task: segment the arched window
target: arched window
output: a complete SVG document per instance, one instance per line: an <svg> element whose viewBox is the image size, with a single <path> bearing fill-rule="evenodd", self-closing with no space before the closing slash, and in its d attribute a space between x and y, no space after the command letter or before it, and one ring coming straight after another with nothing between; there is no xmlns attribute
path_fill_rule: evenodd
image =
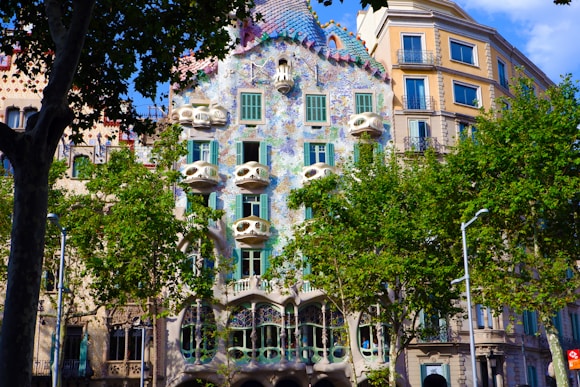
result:
<svg viewBox="0 0 580 387"><path fill-rule="evenodd" d="M230 334L228 349L228 354L232 359L238 363L248 363L252 358L252 314L252 308L248 305L242 305L231 313L229 322Z"/></svg>
<svg viewBox="0 0 580 387"><path fill-rule="evenodd" d="M216 325L213 311L210 306L203 304L200 300L196 303L191 305L186 309L181 328L181 352L188 362L203 363L209 362L214 356L216 352Z"/></svg>
<svg viewBox="0 0 580 387"><path fill-rule="evenodd" d="M256 346L258 362L265 363L279 362L281 357L281 349L280 334L283 323L281 311L271 305L264 304L258 306L256 309L256 327L257 341Z"/></svg>
<svg viewBox="0 0 580 387"><path fill-rule="evenodd" d="M372 307L368 312L364 312L361 317L359 323L358 334L359 346L361 353L367 360L384 362L388 361L389 349L388 331L389 327L384 323L378 322L378 311L376 307Z"/></svg>
<svg viewBox="0 0 580 387"><path fill-rule="evenodd" d="M302 361L307 364L312 364L321 360L324 355L323 335L324 321L321 306L318 304L313 304L304 308L299 311L299 328L300 338L299 355Z"/></svg>

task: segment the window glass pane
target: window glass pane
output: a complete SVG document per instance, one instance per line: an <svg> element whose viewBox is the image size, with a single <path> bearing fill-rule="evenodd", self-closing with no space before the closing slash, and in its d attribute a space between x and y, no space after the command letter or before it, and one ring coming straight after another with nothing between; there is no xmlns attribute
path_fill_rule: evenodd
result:
<svg viewBox="0 0 580 387"><path fill-rule="evenodd" d="M357 93L355 94L356 98L356 114L358 114L366 112L373 112L372 95L371 93Z"/></svg>
<svg viewBox="0 0 580 387"><path fill-rule="evenodd" d="M425 79L420 79L408 78L405 80L406 92L406 109L415 109L426 110L426 102Z"/></svg>
<svg viewBox="0 0 580 387"><path fill-rule="evenodd" d="M311 144L310 147L310 161L311 165L318 163L326 163L326 144Z"/></svg>
<svg viewBox="0 0 580 387"><path fill-rule="evenodd" d="M261 275L261 252L258 250L242 250L242 277L247 277L251 275Z"/></svg>
<svg viewBox="0 0 580 387"><path fill-rule="evenodd" d="M23 127L26 127L27 122L30 117L31 116L38 111L35 109L29 109L31 108L24 110L24 118Z"/></svg>
<svg viewBox="0 0 580 387"><path fill-rule="evenodd" d="M262 119L262 97L260 93L241 93L241 120L258 121Z"/></svg>
<svg viewBox="0 0 580 387"><path fill-rule="evenodd" d="M20 112L17 108L12 108L7 110L7 125L12 128L20 128Z"/></svg>
<svg viewBox="0 0 580 387"><path fill-rule="evenodd" d="M210 146L209 142L195 142L193 146L193 161L203 161L210 162Z"/></svg>
<svg viewBox="0 0 580 387"><path fill-rule="evenodd" d="M477 92L477 88L464 85L456 83L454 83L454 92L455 102L458 103L471 106L478 106Z"/></svg>
<svg viewBox="0 0 580 387"><path fill-rule="evenodd" d="M411 35L404 35L403 38L403 51L404 49L403 58L405 63L422 63L422 47L421 36Z"/></svg>
<svg viewBox="0 0 580 387"><path fill-rule="evenodd" d="M260 217L260 200L259 195L243 195L243 217L254 216Z"/></svg>
<svg viewBox="0 0 580 387"><path fill-rule="evenodd" d="M326 95L306 95L306 122L326 122L327 118L326 103Z"/></svg>
<svg viewBox="0 0 580 387"><path fill-rule="evenodd" d="M451 59L470 64L474 64L473 51L473 46L467 45L451 41Z"/></svg>
<svg viewBox="0 0 580 387"><path fill-rule="evenodd" d="M498 62L498 72L499 82L502 86L507 88L508 87L508 83L506 74L505 65L503 62L499 61Z"/></svg>

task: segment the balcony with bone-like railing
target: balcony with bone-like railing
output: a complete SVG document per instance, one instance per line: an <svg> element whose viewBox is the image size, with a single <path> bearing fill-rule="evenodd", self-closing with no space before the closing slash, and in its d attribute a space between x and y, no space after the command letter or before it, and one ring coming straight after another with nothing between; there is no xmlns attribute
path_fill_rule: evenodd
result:
<svg viewBox="0 0 580 387"><path fill-rule="evenodd" d="M226 124L227 120L227 110L222 106L218 104L212 103L209 107L204 105L200 106L184 105L173 109L171 116L172 123L178 123L184 125L190 125L195 128L201 128L199 129L209 128L213 125L222 126Z"/></svg>
<svg viewBox="0 0 580 387"><path fill-rule="evenodd" d="M303 167L302 178L303 176L303 183L305 183L313 180L322 178L328 176L334 172L334 168L326 163L316 163L311 165Z"/></svg>
<svg viewBox="0 0 580 387"><path fill-rule="evenodd" d="M253 244L262 242L266 240L270 237L270 222L266 220L253 215L236 220L233 224L233 228L234 238L238 241Z"/></svg>
<svg viewBox="0 0 580 387"><path fill-rule="evenodd" d="M194 188L202 188L217 185L219 180L218 167L215 165L205 161L200 160L191 164L187 164L182 171L183 178L182 183L186 184Z"/></svg>
<svg viewBox="0 0 580 387"><path fill-rule="evenodd" d="M383 131L383 125L381 116L375 113L369 112L365 112L357 114L351 115L350 119L348 123L349 129L350 134L354 136L359 136L365 133L369 134L372 137L378 137L382 135Z"/></svg>
<svg viewBox="0 0 580 387"><path fill-rule="evenodd" d="M268 167L255 161L250 161L235 167L234 177L236 185L247 188L261 188L269 185L270 181L270 176Z"/></svg>

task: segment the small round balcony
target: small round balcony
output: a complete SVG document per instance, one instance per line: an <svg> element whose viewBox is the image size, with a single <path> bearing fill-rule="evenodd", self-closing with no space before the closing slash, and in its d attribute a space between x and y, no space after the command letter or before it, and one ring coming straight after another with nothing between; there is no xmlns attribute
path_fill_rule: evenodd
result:
<svg viewBox="0 0 580 387"><path fill-rule="evenodd" d="M261 188L269 185L270 179L268 167L255 161L252 161L236 166L234 174L234 180L237 186L253 189L251 188Z"/></svg>
<svg viewBox="0 0 580 387"><path fill-rule="evenodd" d="M182 182L194 188L200 188L209 187L217 185L219 181L218 168L216 165L203 161L197 161L193 163L186 165L182 172L183 178Z"/></svg>
<svg viewBox="0 0 580 387"><path fill-rule="evenodd" d="M328 176L334 172L334 168L329 165L325 163L316 163L309 166L303 167L302 178L303 176L303 183Z"/></svg>
<svg viewBox="0 0 580 387"><path fill-rule="evenodd" d="M256 216L251 216L239 219L233 223L234 238L238 241L250 244L254 244L262 242L266 240L270 237L270 222Z"/></svg>
<svg viewBox="0 0 580 387"><path fill-rule="evenodd" d="M354 136L359 136L364 133L368 133L372 137L378 137L382 135L383 131L383 125L381 116L375 113L369 112L365 112L358 114L352 115L348 123L349 129L350 134Z"/></svg>

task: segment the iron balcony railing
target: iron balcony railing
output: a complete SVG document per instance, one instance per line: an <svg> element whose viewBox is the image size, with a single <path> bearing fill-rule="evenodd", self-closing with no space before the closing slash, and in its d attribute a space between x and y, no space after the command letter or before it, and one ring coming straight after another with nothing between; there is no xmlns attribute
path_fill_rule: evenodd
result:
<svg viewBox="0 0 580 387"><path fill-rule="evenodd" d="M403 100L404 110L434 110L434 104L433 97L428 96L420 97L411 97L404 95Z"/></svg>
<svg viewBox="0 0 580 387"><path fill-rule="evenodd" d="M435 65L435 57L432 51L418 50L407 50L401 49L397 51L398 57L398 65Z"/></svg>
<svg viewBox="0 0 580 387"><path fill-rule="evenodd" d="M436 152L440 152L442 147L438 142L437 138L431 137L404 137L404 145L405 151L418 152L424 152L429 149L432 149Z"/></svg>

